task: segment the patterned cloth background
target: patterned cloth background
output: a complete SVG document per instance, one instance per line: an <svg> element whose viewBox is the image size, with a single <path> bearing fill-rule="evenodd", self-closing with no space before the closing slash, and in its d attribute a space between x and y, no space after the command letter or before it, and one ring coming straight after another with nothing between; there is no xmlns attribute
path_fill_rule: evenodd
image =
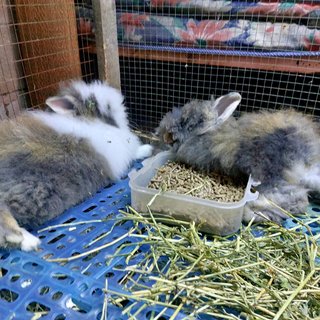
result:
<svg viewBox="0 0 320 320"><path fill-rule="evenodd" d="M205 48L219 48L224 47L261 49L268 50L299 50L320 51L320 31L316 29L310 29L302 25L284 23L254 22L246 20L198 20L185 18L129 13L120 13L117 15L118 27L118 37L119 41L143 44L164 45L191 46Z"/></svg>
<svg viewBox="0 0 320 320"><path fill-rule="evenodd" d="M152 45L164 45L184 47L231 49L271 50L302 51L320 51L320 24L320 0L308 3L299 3L299 1L274 2L227 1L199 0L116 0L117 8L118 38L120 42L127 44ZM80 8L77 12L79 33L89 36L94 34L94 24L92 10ZM212 18L204 20L196 19L197 15L191 15L189 11L198 9L202 12L223 13L224 20L216 20ZM291 18L289 22L277 22L253 21L247 17L259 16L266 16L273 21L283 21L279 17ZM120 11L129 7L140 8L143 13L125 12ZM176 16L171 16L169 10L162 14L160 10L164 8L173 8ZM243 19L233 19L232 14L244 13ZM305 24L298 24L302 16ZM156 14L152 13L153 8L157 8ZM185 14L183 9L188 10Z"/></svg>
<svg viewBox="0 0 320 320"><path fill-rule="evenodd" d="M310 1L310 3L306 3L307 1L300 0L290 1L237 1L193 0L117 0L116 3L119 7L125 7L129 6L145 8L174 8L181 9L198 10L203 13L212 13L216 12L236 14L237 13L256 15L287 16L306 17L320 17L320 1Z"/></svg>

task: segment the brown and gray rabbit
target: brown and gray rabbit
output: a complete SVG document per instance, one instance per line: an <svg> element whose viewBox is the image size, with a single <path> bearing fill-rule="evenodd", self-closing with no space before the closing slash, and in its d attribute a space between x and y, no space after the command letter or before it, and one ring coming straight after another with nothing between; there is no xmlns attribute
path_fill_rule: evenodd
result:
<svg viewBox="0 0 320 320"><path fill-rule="evenodd" d="M238 119L231 116L241 100L240 94L233 92L212 101L205 101L193 100L181 108L175 108L164 116L157 130L161 140L165 143L171 145L179 160L204 170L217 170L236 178L251 174L257 185L256 189L260 192L257 200L246 205L245 209L244 220L248 221L255 216L257 221L266 218L278 222L287 217L285 211L295 214L304 213L308 203L308 192L320 193L320 143L319 128L309 117L292 110L285 110L274 112L247 113Z"/></svg>
<svg viewBox="0 0 320 320"><path fill-rule="evenodd" d="M38 226L59 215L64 211L94 194L100 188L121 178L127 171L132 162L136 159L149 156L152 151L151 145L142 145L138 137L130 131L122 96L120 92L104 83L98 81L88 84L81 81L71 81L68 85L62 87L58 95L47 99L46 104L54 112L34 111L26 112L16 119L0 122L0 247L17 247L27 251L35 249L39 246L40 240L24 229Z"/></svg>

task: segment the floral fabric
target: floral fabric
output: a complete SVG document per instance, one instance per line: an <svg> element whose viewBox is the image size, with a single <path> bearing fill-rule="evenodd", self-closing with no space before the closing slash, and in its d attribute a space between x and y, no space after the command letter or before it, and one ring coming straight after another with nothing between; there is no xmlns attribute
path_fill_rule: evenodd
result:
<svg viewBox="0 0 320 320"><path fill-rule="evenodd" d="M197 10L202 13L224 13L235 14L266 15L277 17L287 16L292 17L320 17L320 1L311 1L308 3L304 3L304 1L288 1L236 1L214 0L116 0L118 7L122 8L130 6L143 8L158 9L165 8Z"/></svg>
<svg viewBox="0 0 320 320"><path fill-rule="evenodd" d="M165 45L186 46L206 48L247 48L263 50L287 50L294 51L299 50L320 51L320 31L317 29L310 29L303 25L283 23L257 22L245 20L200 20L184 18L133 13L117 13L118 31L118 38L120 42L139 44L156 45Z"/></svg>
<svg viewBox="0 0 320 320"><path fill-rule="evenodd" d="M200 48L241 49L304 51L320 51L320 0L307 3L301 3L297 0L285 1L264 1L186 0L116 0L117 8L118 38L120 42L143 45L154 45L183 46ZM94 38L94 22L92 9L79 7L77 13L78 31L80 35L85 35L90 38ZM225 20L217 20L211 19L197 20L198 15L190 15L190 10L201 9L201 13L210 12L221 12ZM121 10L131 7L141 8L140 12L121 12ZM251 18L259 15L268 16L267 22ZM275 19L283 16L290 17L290 23L285 23L283 18ZM308 25L300 24L300 17L309 18L304 20ZM233 19L237 13L237 18L241 17L238 13L245 13L242 19ZM174 11L166 10L161 11L161 8L174 8ZM175 12L175 16L171 16L169 12ZM184 9L188 10L186 15Z"/></svg>

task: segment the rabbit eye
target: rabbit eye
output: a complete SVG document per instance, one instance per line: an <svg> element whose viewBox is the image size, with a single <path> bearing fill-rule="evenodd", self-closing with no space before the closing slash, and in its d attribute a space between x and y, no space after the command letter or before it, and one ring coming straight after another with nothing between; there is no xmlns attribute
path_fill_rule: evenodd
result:
<svg viewBox="0 0 320 320"><path fill-rule="evenodd" d="M97 101L94 99L91 98L87 100L86 105L87 110L92 113L97 109Z"/></svg>
<svg viewBox="0 0 320 320"><path fill-rule="evenodd" d="M172 133L165 132L163 136L163 141L167 144L172 144L174 142Z"/></svg>

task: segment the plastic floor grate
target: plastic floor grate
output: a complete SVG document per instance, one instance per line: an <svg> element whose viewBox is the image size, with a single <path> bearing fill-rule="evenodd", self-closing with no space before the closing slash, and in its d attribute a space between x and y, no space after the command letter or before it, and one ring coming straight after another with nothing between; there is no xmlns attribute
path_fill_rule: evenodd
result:
<svg viewBox="0 0 320 320"><path fill-rule="evenodd" d="M125 236L134 224L128 221L113 228L120 209L124 209L130 202L130 191L128 185L128 178L118 183L99 191L95 196L81 204L67 211L60 217L51 221L42 227L58 225L64 223L74 223L88 221L88 224L81 224L68 227L51 229L38 233L42 241L41 249L37 252L27 253L15 250L11 251L0 251L0 320L13 319L36 319L40 318L58 320L71 319L100 319L104 296L103 291L106 277L108 281L108 288L121 293L122 287L119 283L124 275L125 257L120 255L111 259L112 255L119 251L120 246L128 240ZM77 254L111 242L116 243L96 253L66 263L62 265L44 260L48 258L71 257ZM115 319L120 320L129 318L122 314L122 308L109 303L107 319L111 320ZM150 319L152 312L150 308L139 313L139 319ZM318 216L320 210L320 206L311 205L308 212ZM165 320L171 317L174 311L168 310L159 319ZM320 225L316 223L310 227L314 233L320 233ZM294 221L288 219L285 224L287 228L294 226ZM180 312L174 319L180 320L187 316ZM138 302L131 310L132 314L141 307ZM127 247L121 250L121 254L131 251L133 247ZM137 262L137 258L132 257L130 264ZM104 223L91 221L105 219ZM152 311L158 311L158 307L153 307ZM99 240L100 235L105 237ZM206 319L200 316L199 320ZM140 252L139 259L143 257ZM92 241L96 242L91 246ZM130 238L130 242L135 241Z"/></svg>

